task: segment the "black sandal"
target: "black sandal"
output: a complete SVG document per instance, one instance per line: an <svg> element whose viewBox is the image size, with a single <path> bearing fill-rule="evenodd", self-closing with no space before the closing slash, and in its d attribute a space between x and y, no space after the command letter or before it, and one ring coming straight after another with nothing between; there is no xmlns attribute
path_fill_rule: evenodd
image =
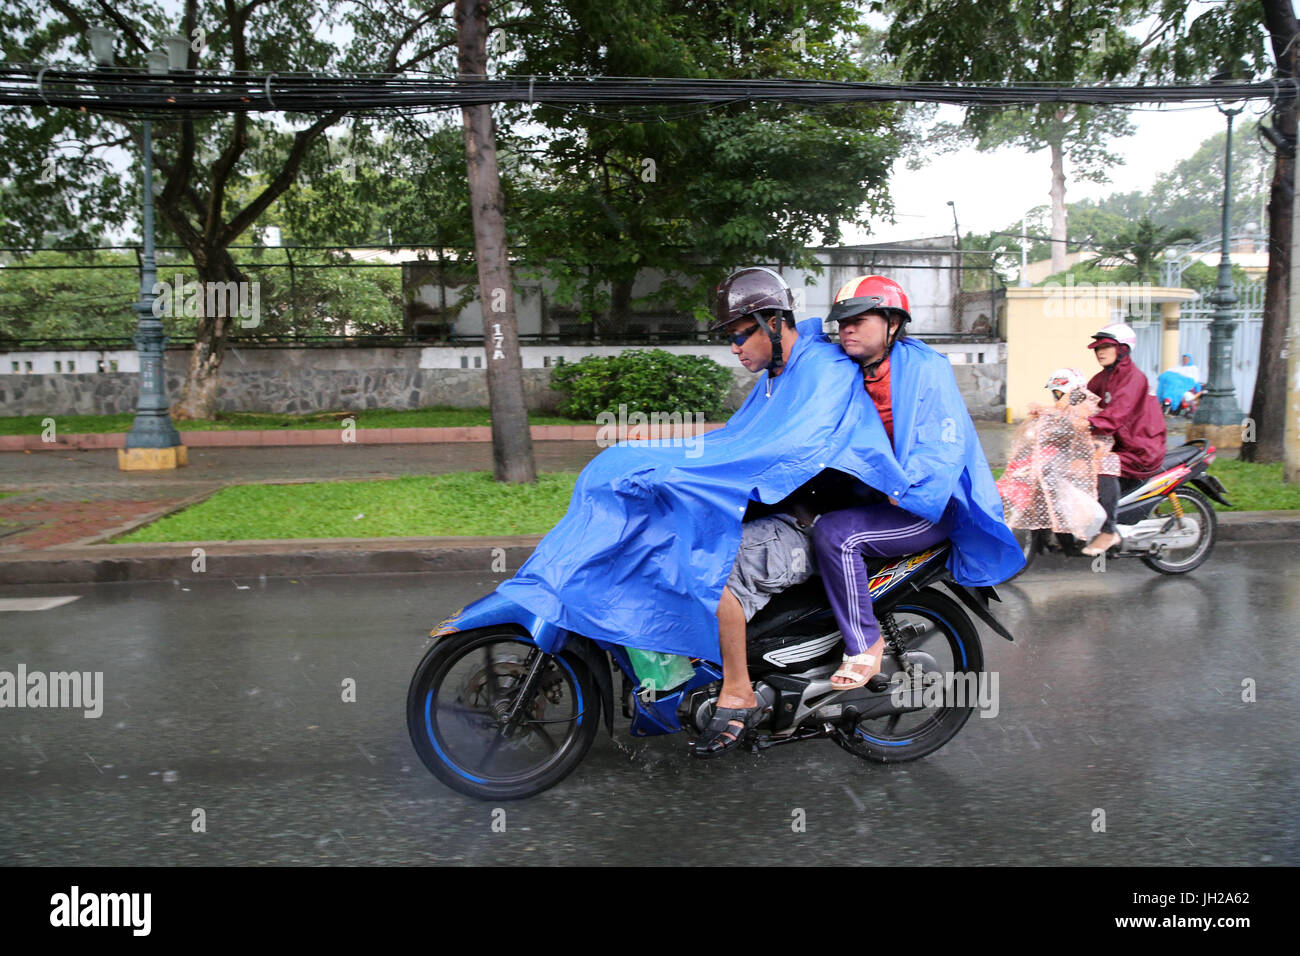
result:
<svg viewBox="0 0 1300 956"><path fill-rule="evenodd" d="M749 730L753 729L767 710L760 701L752 708L732 708L716 707L712 718L707 726L704 734L693 742L692 756L704 758L713 757L734 749L739 746ZM738 729L732 730L733 721L743 725Z"/></svg>

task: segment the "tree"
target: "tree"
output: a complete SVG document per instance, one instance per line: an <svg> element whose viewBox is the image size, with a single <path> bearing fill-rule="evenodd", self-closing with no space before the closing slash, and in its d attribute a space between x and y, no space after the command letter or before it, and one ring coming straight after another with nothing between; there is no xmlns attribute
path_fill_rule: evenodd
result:
<svg viewBox="0 0 1300 956"><path fill-rule="evenodd" d="M1177 163L1169 172L1157 177L1149 192L1149 203L1152 217L1158 224L1191 229L1206 237L1217 235L1221 230L1221 202L1224 184L1225 130L1208 137L1191 156ZM1264 151L1257 122L1244 122L1234 127L1233 154L1233 198L1231 230L1238 234L1250 221L1264 226L1265 183L1271 172L1272 157Z"/></svg>
<svg viewBox="0 0 1300 956"><path fill-rule="evenodd" d="M905 75L915 79L951 82L1076 83L1109 81L1133 73L1143 45L1124 31L1146 14L1141 0L1086 0L1044 3L1040 0L878 0L870 6L893 14L885 49L900 58ZM982 151L1015 144L1032 151L1050 150L1052 271L1063 270L1067 232L1065 161L1070 160L1076 177L1105 183L1107 168L1122 161L1106 147L1115 139L1133 132L1125 112L1085 105L1050 103L1028 107L967 106L961 127L939 127L940 137L968 137Z"/></svg>
<svg viewBox="0 0 1300 956"><path fill-rule="evenodd" d="M1282 142L1276 153L1268 206L1269 224L1269 267L1266 282L1264 314L1261 330L1260 358L1250 412L1257 425L1256 442L1244 444L1240 456L1245 461L1273 462L1284 459L1284 433L1288 396L1286 362L1289 324L1300 320L1290 314L1290 276L1294 241L1293 192L1297 185L1295 154L1300 106L1294 98L1283 102L1275 110L1273 127ZM1275 76L1293 80L1300 73L1297 69L1300 24L1289 1L1263 0L1264 19L1275 60ZM1298 464L1292 460L1289 471L1294 473Z"/></svg>
<svg viewBox="0 0 1300 956"><path fill-rule="evenodd" d="M1195 241L1200 238L1196 231L1186 228L1157 226L1148 215L1144 214L1136 220L1126 225L1099 245L1094 262L1100 263L1105 260L1117 260L1133 266L1137 281L1158 284L1159 280L1159 266L1164 249L1182 242Z"/></svg>
<svg viewBox="0 0 1300 956"><path fill-rule="evenodd" d="M0 269L0 339L81 338L89 340L128 339L136 332L137 318L121 304L132 300L138 291L137 258L126 252L65 253L47 251L20 258ZM188 331L188 324L168 316L163 317L166 334Z"/></svg>
<svg viewBox="0 0 1300 956"><path fill-rule="evenodd" d="M1165 0L1159 11L1160 42L1152 48L1144 66L1144 75L1152 78L1202 81L1226 64L1242 63L1257 76L1271 74L1285 87L1297 74L1297 51L1300 47L1300 25L1289 0L1268 0L1217 5L1193 17L1188 15L1192 4L1186 0ZM1292 206L1295 177L1295 146L1300 105L1293 97L1276 102L1270 123L1261 124L1261 130L1276 148L1268 204L1269 233L1268 238L1269 259L1258 369L1250 413L1255 423L1255 441L1242 445L1241 456L1244 461L1281 461L1287 397L1285 359L1289 306L1289 280L1292 245Z"/></svg>
<svg viewBox="0 0 1300 956"><path fill-rule="evenodd" d="M679 312L702 308L724 269L756 260L810 268L809 246L837 241L841 225L888 211L887 174L907 139L896 104L844 105L814 109L783 104L738 103L722 107L535 108L532 125L506 145L516 162L519 212L512 225L532 260L559 282L555 297L613 331L622 331L631 312L633 282L647 268L673 276L658 292L659 306ZM844 0L817 0L795 4L743 0L723 5L709 0L564 0L531 4L527 30L507 37L510 71L523 75L640 76L735 78L782 76L842 80L882 79L876 39L860 21L860 11Z"/></svg>
<svg viewBox="0 0 1300 956"><path fill-rule="evenodd" d="M120 0L112 4L82 0L9 0L0 12L0 50L6 60L32 63L91 62L86 32L94 23L110 25L121 36L120 64L144 73L144 53L161 45L161 35L177 30L193 40L187 67L221 71L280 72L362 69L390 74L433 63L456 43L446 2L429 6L409 0L378 5L344 0L321 6L309 0L283 0L272 5L259 0L185 0L180 25L150 0ZM164 229L188 250L201 282L247 281L229 250L296 180L306 158L344 113L338 110L318 116L284 116L281 121L243 113L154 123L154 161L163 185L155 203ZM141 142L138 118L36 108L30 115L11 111L0 117L0 138L13 145L0 164L10 224L4 233L11 242L37 243L54 224L66 231L65 245L96 239L108 228L131 221L139 192L128 176L114 173L105 157L108 150ZM179 417L211 417L215 410L215 392L230 325L226 316L199 316L188 377L175 409ZM342 23L352 31L351 43L336 50L330 32ZM238 202L235 197L256 178L261 187ZM39 182L45 168L55 170L52 184Z"/></svg>
<svg viewBox="0 0 1300 956"><path fill-rule="evenodd" d="M425 122L401 115L385 119L385 128L379 129L380 118L369 116L350 117L347 131L341 130L305 159L299 178L268 211L261 223L282 225L285 245L358 245L385 244L470 250L474 241L464 154L463 126L436 114Z"/></svg>
<svg viewBox="0 0 1300 956"><path fill-rule="evenodd" d="M484 327L489 395L493 422L494 471L497 481L534 482L536 477L523 388L512 278L491 107L485 105L463 107L465 149ZM456 0L455 15L461 76L487 76L486 52L488 0Z"/></svg>

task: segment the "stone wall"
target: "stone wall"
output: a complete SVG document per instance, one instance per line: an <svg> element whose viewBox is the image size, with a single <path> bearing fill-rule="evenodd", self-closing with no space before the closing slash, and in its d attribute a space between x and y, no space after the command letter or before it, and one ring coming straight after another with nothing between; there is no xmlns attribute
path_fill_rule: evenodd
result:
<svg viewBox="0 0 1300 956"><path fill-rule="evenodd" d="M470 368L421 368L421 348L359 348L355 349L244 349L227 353L216 397L219 411L302 413L329 410L404 409L441 405L457 407L488 407L486 370ZM0 416L98 414L133 411L136 403L138 376L134 371L0 375ZM1003 416L1006 362L990 361L978 364L954 364L953 369L974 417L999 419ZM548 387L551 368L524 368L525 401L530 410L554 412L562 396ZM185 349L168 349L165 360L168 395L176 398L186 375L189 352ZM756 379L736 365L727 407L737 409Z"/></svg>
<svg viewBox="0 0 1300 956"><path fill-rule="evenodd" d="M1002 421L1005 413L1005 384L1006 364L996 363L954 365L953 371L962 394L973 419Z"/></svg>

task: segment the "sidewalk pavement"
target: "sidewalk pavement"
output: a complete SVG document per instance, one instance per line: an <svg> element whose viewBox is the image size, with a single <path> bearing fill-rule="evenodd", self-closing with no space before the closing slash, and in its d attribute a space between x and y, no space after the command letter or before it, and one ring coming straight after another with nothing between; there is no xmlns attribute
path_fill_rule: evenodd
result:
<svg viewBox="0 0 1300 956"><path fill-rule="evenodd" d="M289 483L331 480L374 480L455 471L492 469L491 443L337 444L329 445L217 447L191 447L188 466L169 472L119 472L115 449L0 453L0 493L11 493L0 500L0 584L183 579L193 577L194 549L202 547L208 569L224 577L411 571L490 570L518 567L540 537L326 539L156 544L103 543L141 525L196 502L229 485L251 483ZM1300 512L1221 513L1221 541L1300 538ZM602 449L593 440L534 441L538 471L578 471ZM976 423L983 447L993 467L1002 467L1014 425ZM1183 441L1180 432L1170 435L1171 445Z"/></svg>

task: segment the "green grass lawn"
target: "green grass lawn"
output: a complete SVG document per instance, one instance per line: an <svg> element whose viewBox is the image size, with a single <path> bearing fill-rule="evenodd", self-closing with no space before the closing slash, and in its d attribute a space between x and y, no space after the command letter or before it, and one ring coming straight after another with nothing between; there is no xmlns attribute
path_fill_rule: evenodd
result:
<svg viewBox="0 0 1300 956"><path fill-rule="evenodd" d="M353 537L514 535L547 533L566 511L577 476L573 473L542 473L536 485L510 485L494 482L488 472L464 472L373 481L319 482L285 485L241 485L224 489L203 502L117 539L123 542L154 542ZM1300 509L1300 485L1281 484L1281 465L1262 465L1219 459L1211 470L1226 486L1235 511Z"/></svg>
<svg viewBox="0 0 1300 956"><path fill-rule="evenodd" d="M1226 499L1234 503L1232 509L1215 502L1210 503L1219 511L1300 510L1300 484L1286 484L1282 482L1282 464L1256 464L1220 457L1210 466L1209 473L1219 479L1226 488ZM1000 478L1004 469L994 469L994 478Z"/></svg>
<svg viewBox="0 0 1300 956"><path fill-rule="evenodd" d="M304 483L289 485L245 485L226 488L200 503L115 540L123 542L165 542L302 538L541 534L549 531L566 511L577 475L572 473L541 474L536 485L509 485L493 481L488 471L370 481Z"/></svg>
<svg viewBox="0 0 1300 956"><path fill-rule="evenodd" d="M1235 507L1229 510L1216 503L1215 507L1221 511L1291 510L1300 509L1300 484L1282 482L1282 464L1260 464L1243 462L1232 459L1217 458L1208 471L1220 480L1226 489L1226 497Z"/></svg>
<svg viewBox="0 0 1300 956"><path fill-rule="evenodd" d="M175 423L179 431L302 429L338 429L343 418L354 417L358 428L403 428L487 426L491 424L490 410L483 408L456 408L448 406L434 406L426 408L408 410L376 409L360 411L343 410L309 414L220 413L215 420L180 421ZM134 412L109 415L12 416L0 418L0 435L39 435L43 430L43 419L53 416L57 432L67 434L127 432L133 423ZM592 421L577 421L555 416L529 414L531 425L551 425L596 424Z"/></svg>

